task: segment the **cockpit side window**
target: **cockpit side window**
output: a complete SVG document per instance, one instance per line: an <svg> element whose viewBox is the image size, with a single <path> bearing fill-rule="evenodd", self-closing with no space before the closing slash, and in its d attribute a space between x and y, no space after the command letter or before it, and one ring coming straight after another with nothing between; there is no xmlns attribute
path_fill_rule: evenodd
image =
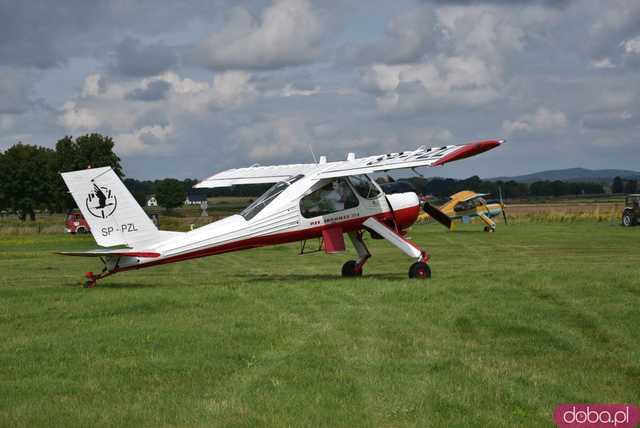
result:
<svg viewBox="0 0 640 428"><path fill-rule="evenodd" d="M454 208L454 211L458 212L462 211L466 211L471 209L475 206L473 200L466 200L468 201L463 201L456 204Z"/></svg>
<svg viewBox="0 0 640 428"><path fill-rule="evenodd" d="M293 183L304 177L304 175L298 175L287 180L279 182L273 186L240 213L247 221L251 220L253 218L276 198Z"/></svg>
<svg viewBox="0 0 640 428"><path fill-rule="evenodd" d="M363 174L361 175L349 176L348 179L353 187L360 196L367 199L373 199L379 196L380 192L379 188L375 184L367 175Z"/></svg>
<svg viewBox="0 0 640 428"><path fill-rule="evenodd" d="M349 185L344 178L338 178L332 180L326 184L309 194L303 197L300 202L300 210L304 218L311 218L321 216L348 209L358 207L358 199Z"/></svg>

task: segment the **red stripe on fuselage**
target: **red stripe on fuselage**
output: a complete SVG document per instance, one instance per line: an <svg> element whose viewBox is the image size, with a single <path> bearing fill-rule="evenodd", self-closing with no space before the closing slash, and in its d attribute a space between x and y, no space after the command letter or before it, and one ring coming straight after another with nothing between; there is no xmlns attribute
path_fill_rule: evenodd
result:
<svg viewBox="0 0 640 428"><path fill-rule="evenodd" d="M411 226L417 218L419 213L419 206L414 206L394 211L394 214L387 212L381 213L374 216L356 218L340 222L330 223L307 229L268 235L258 236L217 246L206 248L137 265L118 269L117 272L133 270L181 261L236 251L313 239L321 237L324 229L339 227L346 233L363 229L362 223L370 217L374 217L378 220L388 225L393 225L394 220L402 230Z"/></svg>

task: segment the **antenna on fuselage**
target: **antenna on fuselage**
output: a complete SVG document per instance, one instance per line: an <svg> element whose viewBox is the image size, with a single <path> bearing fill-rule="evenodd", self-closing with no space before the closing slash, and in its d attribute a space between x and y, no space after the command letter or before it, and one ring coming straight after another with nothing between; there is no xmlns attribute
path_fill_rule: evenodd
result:
<svg viewBox="0 0 640 428"><path fill-rule="evenodd" d="M311 144L309 142L308 146L312 155L314 162L315 163L317 164L318 162L317 160Z"/></svg>

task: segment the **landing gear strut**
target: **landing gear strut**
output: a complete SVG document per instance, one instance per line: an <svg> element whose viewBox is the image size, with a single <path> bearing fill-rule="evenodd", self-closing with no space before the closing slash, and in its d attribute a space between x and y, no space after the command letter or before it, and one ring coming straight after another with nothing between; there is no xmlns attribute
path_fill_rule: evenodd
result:
<svg viewBox="0 0 640 428"><path fill-rule="evenodd" d="M478 215L481 220L485 223L484 231L490 233L495 232L496 228L496 223L487 215L483 213L479 213Z"/></svg>
<svg viewBox="0 0 640 428"><path fill-rule="evenodd" d="M363 267L366 262L371 256L363 239L363 234L362 230L357 232L350 232L348 235L358 254L359 258L357 261L351 260L345 262L342 268L342 277L361 277L363 272Z"/></svg>
<svg viewBox="0 0 640 428"><path fill-rule="evenodd" d="M85 272L85 279L83 283L83 288L94 288L99 280L108 276L116 272L114 271L108 271L106 267L104 267L100 274L96 275L92 272Z"/></svg>
<svg viewBox="0 0 640 428"><path fill-rule="evenodd" d="M419 247L402 236L395 230L388 227L373 217L371 217L363 223L366 227L373 230L389 242L397 247L406 254L417 261L410 266L409 275L410 278L421 279L431 278L431 271L427 263L429 260L429 255Z"/></svg>

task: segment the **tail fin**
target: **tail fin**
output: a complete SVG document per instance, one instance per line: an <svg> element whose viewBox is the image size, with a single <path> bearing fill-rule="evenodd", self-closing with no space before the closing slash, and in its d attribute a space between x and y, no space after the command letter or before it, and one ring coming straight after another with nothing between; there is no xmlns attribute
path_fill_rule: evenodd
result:
<svg viewBox="0 0 640 428"><path fill-rule="evenodd" d="M161 234L121 181L110 167L103 167L63 173L61 175L81 212L89 224L96 243L101 246L107 247L125 244L132 247L161 240Z"/></svg>

